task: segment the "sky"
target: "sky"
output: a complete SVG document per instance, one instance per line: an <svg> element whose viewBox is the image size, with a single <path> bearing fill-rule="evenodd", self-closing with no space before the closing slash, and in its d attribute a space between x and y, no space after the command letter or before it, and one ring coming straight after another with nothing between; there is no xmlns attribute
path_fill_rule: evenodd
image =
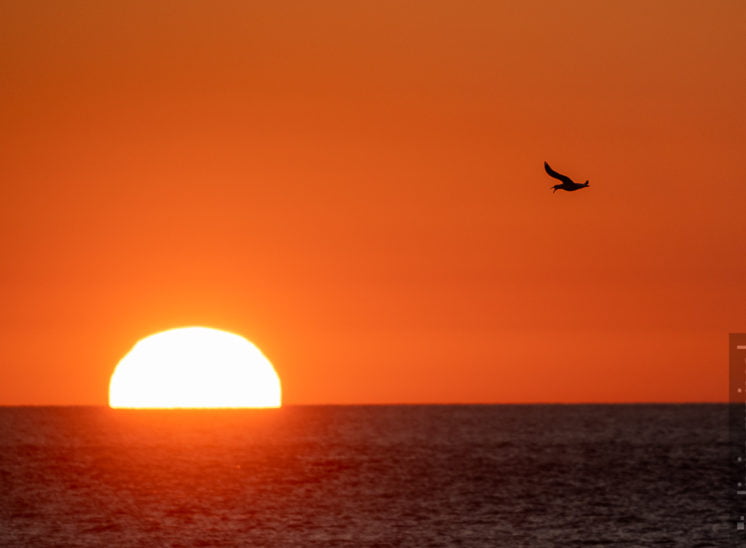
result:
<svg viewBox="0 0 746 548"><path fill-rule="evenodd" d="M0 111L1 257L0 268L0 405L104 405L113 368L138 339L175 326L204 325L240 333L271 358L282 380L285 404L676 402L726 401L729 332L746 332L746 108L746 3L741 0L393 1L198 1L0 2ZM553 194L543 161L590 188Z"/></svg>

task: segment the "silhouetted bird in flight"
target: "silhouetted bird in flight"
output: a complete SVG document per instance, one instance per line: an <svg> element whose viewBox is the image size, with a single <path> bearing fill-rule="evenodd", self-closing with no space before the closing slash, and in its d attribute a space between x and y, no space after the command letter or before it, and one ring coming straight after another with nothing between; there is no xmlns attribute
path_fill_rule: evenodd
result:
<svg viewBox="0 0 746 548"><path fill-rule="evenodd" d="M553 170L545 160L544 165L545 169L548 175L561 181L563 184L553 185L553 193L558 190L573 191L590 186L588 179L582 184L575 183L572 179Z"/></svg>

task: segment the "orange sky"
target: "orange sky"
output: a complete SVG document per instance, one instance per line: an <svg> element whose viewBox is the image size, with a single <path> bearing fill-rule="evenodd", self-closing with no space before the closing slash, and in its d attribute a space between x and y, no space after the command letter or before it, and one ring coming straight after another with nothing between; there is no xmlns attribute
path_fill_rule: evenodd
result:
<svg viewBox="0 0 746 548"><path fill-rule="evenodd" d="M234 331L252 340L272 359L282 379L285 404L328 403L720 401L727 397L727 333L746 330L746 108L746 1L589 1L165 2L118 2L1 2L0 7L2 239L0 360L0 404L106 404L109 374L135 341L153 332L182 325L206 325ZM542 162L592 186L585 191L552 194Z"/></svg>

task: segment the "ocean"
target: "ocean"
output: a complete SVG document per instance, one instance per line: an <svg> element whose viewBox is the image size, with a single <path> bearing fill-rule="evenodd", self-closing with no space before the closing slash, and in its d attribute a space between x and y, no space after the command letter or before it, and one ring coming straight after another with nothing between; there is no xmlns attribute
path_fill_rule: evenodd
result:
<svg viewBox="0 0 746 548"><path fill-rule="evenodd" d="M293 406L263 410L125 411L99 407L0 407L0 546L253 546L281 547L338 546L363 547L404 546L534 547L553 546L737 546L730 505L728 405L515 405Z"/></svg>

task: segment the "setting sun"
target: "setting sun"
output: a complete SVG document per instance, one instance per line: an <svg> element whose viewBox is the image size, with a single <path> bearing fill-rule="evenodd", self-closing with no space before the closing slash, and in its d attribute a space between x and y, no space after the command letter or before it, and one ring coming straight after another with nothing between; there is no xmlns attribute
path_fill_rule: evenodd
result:
<svg viewBox="0 0 746 548"><path fill-rule="evenodd" d="M109 405L114 408L210 408L281 407L281 389L279 377L271 363L258 348L241 336L216 329L201 327L185 327L157 333L140 340L117 365L111 378L109 393Z"/></svg>

